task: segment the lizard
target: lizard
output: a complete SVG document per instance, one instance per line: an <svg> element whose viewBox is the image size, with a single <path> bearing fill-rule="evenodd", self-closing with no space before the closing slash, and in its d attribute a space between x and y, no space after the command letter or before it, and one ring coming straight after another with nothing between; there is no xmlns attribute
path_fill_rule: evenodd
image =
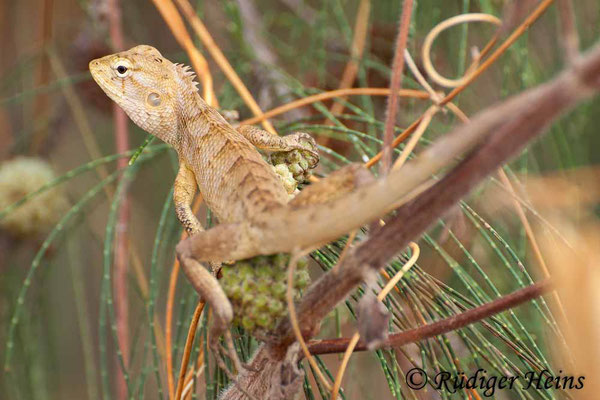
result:
<svg viewBox="0 0 600 400"><path fill-rule="evenodd" d="M281 152L299 150L309 153L313 160L311 168L319 161L315 142L308 134L300 132L281 137L253 126L244 125L234 128L219 112L204 101L197 90L193 72L188 67L168 61L156 48L146 45L139 45L128 50L90 61L89 68L93 78L104 92L123 109L138 126L172 146L178 154L179 169L175 179L173 196L176 215L190 237L202 236L207 240L201 246L205 251L204 256L194 257L180 245L176 248L184 273L193 286L212 308L214 317L210 338L218 338L231 322L233 314L231 306L213 273L198 262L202 261L217 265L221 262L248 258L262 253L254 241L258 231L276 213L284 211L290 206L298 207L312 203L322 203L352 189L362 174L357 172L360 168L346 168L333 176L326 185L319 183L310 185L292 200L280 178L256 149ZM190 207L197 189L208 207L218 219L219 224L208 231L204 230Z"/></svg>

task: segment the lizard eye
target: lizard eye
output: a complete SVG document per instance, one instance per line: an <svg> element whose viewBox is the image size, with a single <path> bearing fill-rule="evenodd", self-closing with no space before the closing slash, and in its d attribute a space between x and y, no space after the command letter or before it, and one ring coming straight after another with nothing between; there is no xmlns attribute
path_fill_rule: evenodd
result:
<svg viewBox="0 0 600 400"><path fill-rule="evenodd" d="M129 64L123 61L120 61L114 65L114 69L116 73L117 77L124 78L130 74L131 72Z"/></svg>
<svg viewBox="0 0 600 400"><path fill-rule="evenodd" d="M152 92L148 94L147 99L148 104L155 107L160 105L161 103L161 99L159 94L154 92Z"/></svg>

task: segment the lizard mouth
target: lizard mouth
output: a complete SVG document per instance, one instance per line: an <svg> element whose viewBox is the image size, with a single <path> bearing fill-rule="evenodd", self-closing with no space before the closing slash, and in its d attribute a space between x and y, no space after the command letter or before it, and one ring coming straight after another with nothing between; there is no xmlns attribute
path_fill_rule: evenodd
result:
<svg viewBox="0 0 600 400"><path fill-rule="evenodd" d="M100 59L95 59L91 61L90 61L88 66L89 70L90 71L92 76L97 83L100 84L99 78L99 74L101 69L101 64Z"/></svg>
<svg viewBox="0 0 600 400"><path fill-rule="evenodd" d="M101 85L101 83L99 77L100 63L99 59L95 59L91 61L90 60L88 67L93 79L100 85Z"/></svg>
<svg viewBox="0 0 600 400"><path fill-rule="evenodd" d="M110 72L109 68L102 58L95 59L90 61L88 67L93 79L107 95L112 98L112 91L109 83L110 79Z"/></svg>

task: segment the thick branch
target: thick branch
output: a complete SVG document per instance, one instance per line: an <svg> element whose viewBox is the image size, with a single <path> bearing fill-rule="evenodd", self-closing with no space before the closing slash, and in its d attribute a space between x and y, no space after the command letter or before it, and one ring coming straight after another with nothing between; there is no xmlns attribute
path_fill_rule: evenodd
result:
<svg viewBox="0 0 600 400"><path fill-rule="evenodd" d="M413 343L462 328L529 301L550 291L552 287L550 280L544 280L516 291L512 293L485 304L445 319L416 328L390 335L391 336L377 348L399 347L406 344ZM308 344L311 354L321 354L340 353L345 351L350 341L349 338L334 339L314 341ZM354 351L363 351L367 350L365 343L359 342Z"/></svg>

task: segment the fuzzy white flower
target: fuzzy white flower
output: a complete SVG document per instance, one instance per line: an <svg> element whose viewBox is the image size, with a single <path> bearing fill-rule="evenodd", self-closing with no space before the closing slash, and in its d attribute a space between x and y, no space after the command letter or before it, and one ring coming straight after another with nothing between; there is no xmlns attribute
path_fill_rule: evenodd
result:
<svg viewBox="0 0 600 400"><path fill-rule="evenodd" d="M31 237L46 231L56 223L65 210L68 203L62 192L53 188L33 197L0 220L0 228L14 236L23 237ZM0 164L0 211L26 195L38 189L55 178L55 174L51 166L42 159L30 157L18 157Z"/></svg>

